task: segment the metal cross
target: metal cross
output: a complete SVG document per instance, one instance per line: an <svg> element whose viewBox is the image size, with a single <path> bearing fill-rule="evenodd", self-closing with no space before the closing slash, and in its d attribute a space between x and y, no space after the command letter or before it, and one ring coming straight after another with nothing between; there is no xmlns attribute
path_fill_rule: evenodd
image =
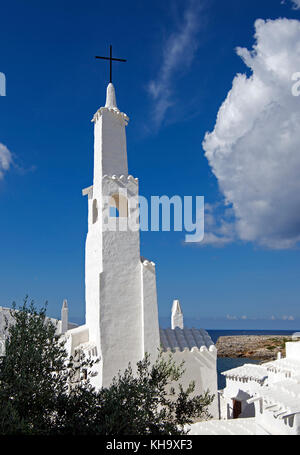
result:
<svg viewBox="0 0 300 455"><path fill-rule="evenodd" d="M109 60L110 62L110 84L112 81L112 62L115 61L124 62L128 61L124 59L113 58L112 55L112 45L110 45L110 56L108 57L96 56L94 57L100 59Z"/></svg>

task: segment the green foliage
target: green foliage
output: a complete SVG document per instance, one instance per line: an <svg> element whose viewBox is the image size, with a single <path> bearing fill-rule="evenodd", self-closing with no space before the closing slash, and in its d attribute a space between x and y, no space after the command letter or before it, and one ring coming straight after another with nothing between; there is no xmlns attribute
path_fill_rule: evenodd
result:
<svg viewBox="0 0 300 455"><path fill-rule="evenodd" d="M39 310L35 308L34 303L25 298L23 305L17 311L15 303L10 313L15 323L6 326L7 337L5 347L5 356L0 359L0 434L19 432L41 434L47 433L53 425L53 416L56 410L57 400L66 395L68 391L68 384L78 372L78 367L72 359L68 359L63 341L56 336L56 327L46 316L46 306ZM6 415L11 416L7 421Z"/></svg>
<svg viewBox="0 0 300 455"><path fill-rule="evenodd" d="M195 386L192 382L186 391L181 385L177 386L177 392L171 383L177 383L184 371L182 365L176 366L171 355L167 360L160 354L156 362L151 364L149 354L137 364L135 373L130 365L123 373L114 378L110 387L101 389L99 392L89 391L84 387L76 387L61 406L58 411L57 424L55 430L56 434L88 434L111 435L178 435L187 433L183 426L192 423L195 418L204 420L211 417L207 411L207 407L214 399L207 392L203 395L191 397Z"/></svg>
<svg viewBox="0 0 300 455"><path fill-rule="evenodd" d="M126 435L169 434L167 435L185 434L184 425L192 423L194 418L206 419L210 417L207 411L207 407L214 399L207 394L201 396L189 397L194 390L194 384L190 385L185 392L179 384L177 393L170 383L177 383L183 373L183 365L177 366L171 356L166 361L161 352L156 362L151 366L149 354L142 361L138 362L135 375L130 365L123 374L115 378L109 388L103 389L98 393L98 416L99 428L102 434L111 435L117 434Z"/></svg>
<svg viewBox="0 0 300 455"><path fill-rule="evenodd" d="M193 422L194 419L209 419L207 408L214 398L207 393L201 396L192 396L195 386L193 382L185 391L178 382L184 372L182 364L177 366L170 356L167 360L161 353L153 365L148 354L134 369L129 365L126 371L114 378L110 387L104 388L97 392L90 385L91 369L95 362L88 359L79 351L74 358L68 359L62 339L56 336L56 327L46 316L46 308L37 311L33 303L26 299L20 310L10 312L15 322L7 328L6 355L0 359L0 434L83 434L126 435L166 434L170 435L185 434L184 426ZM82 370L89 371L87 379L83 379Z"/></svg>
<svg viewBox="0 0 300 455"><path fill-rule="evenodd" d="M25 422L21 419L11 401L6 398L6 400L1 393L0 404L0 435L10 435L27 432L27 427Z"/></svg>

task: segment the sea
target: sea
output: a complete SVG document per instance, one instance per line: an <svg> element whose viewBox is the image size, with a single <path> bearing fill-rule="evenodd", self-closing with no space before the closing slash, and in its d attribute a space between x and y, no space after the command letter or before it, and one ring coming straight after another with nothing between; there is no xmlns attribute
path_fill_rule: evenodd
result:
<svg viewBox="0 0 300 455"><path fill-rule="evenodd" d="M216 343L219 337L224 336L253 335L277 335L290 336L296 331L278 330L208 330L207 331L212 339L213 342ZM218 389L220 390L224 388L226 384L225 377L221 373L225 371L242 365L246 363L259 364L261 363L261 361L252 359L244 358L217 358L218 384Z"/></svg>

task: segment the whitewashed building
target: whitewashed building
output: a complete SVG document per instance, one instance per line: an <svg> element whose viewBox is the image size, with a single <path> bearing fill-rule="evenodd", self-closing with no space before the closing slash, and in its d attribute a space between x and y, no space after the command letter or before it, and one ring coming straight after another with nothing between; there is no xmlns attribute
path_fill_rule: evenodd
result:
<svg viewBox="0 0 300 455"><path fill-rule="evenodd" d="M68 305L67 300L64 300L62 305L61 312L61 319L59 319L48 317L46 318L49 320L55 325L57 329L56 332L58 335L63 333L70 329L77 327L77 324L69 322L68 315ZM11 313L12 309L10 308L0 306L0 339L4 340L6 335L6 326L11 324L15 321Z"/></svg>
<svg viewBox="0 0 300 455"><path fill-rule="evenodd" d="M0 356L5 355L5 342L7 334L7 327L14 323L14 318L11 313L13 313L12 309L0 306ZM66 331L77 327L77 324L69 322L68 317L68 305L67 300L64 300L62 305L61 312L61 319L57 319L48 317L46 319L52 322L56 327L56 335L63 335Z"/></svg>
<svg viewBox="0 0 300 455"><path fill-rule="evenodd" d="M219 414L218 409L217 372L217 350L208 333L204 329L188 328L184 327L182 310L178 300L174 300L172 308L171 319L171 328L165 329L160 329L160 341L161 347L165 355L172 353L174 360L179 364L184 361L184 373L180 380L180 382L186 389L191 381L195 381L195 387L194 396L209 390L210 394L214 396L214 400L208 410L212 417L217 418Z"/></svg>
<svg viewBox="0 0 300 455"><path fill-rule="evenodd" d="M209 435L300 435L300 342L287 342L286 347L286 358L281 358L280 354L278 359L261 365L246 364L223 373L226 377L226 388L221 392L220 401L221 420L217 421L203 422L195 424L190 427L190 434Z"/></svg>
<svg viewBox="0 0 300 455"><path fill-rule="evenodd" d="M183 381L186 385L195 379L197 395L208 389L216 398L210 410L213 415L217 417L217 370L216 365L217 353L212 341L205 330L185 329L183 325L183 317L179 301L175 301L172 308L171 329L159 330L156 284L156 272L155 263L142 257L140 251L139 210L138 204L139 188L139 180L128 173L126 137L125 129L130 119L118 109L114 87L111 82L107 88L106 101L105 106L100 108L93 117L94 129L94 170L93 185L83 190L83 195L88 197L88 232L86 241L85 270L86 323L65 333L68 350L72 355L78 348L101 361L94 367L97 374L92 380L96 388L108 386L119 371L124 371L130 362L133 367L148 352L154 361L161 346L166 355L172 352L176 361L186 361Z"/></svg>
<svg viewBox="0 0 300 455"><path fill-rule="evenodd" d="M221 373L226 377L226 386L224 390L219 392L219 397L220 415L222 419L231 419L253 417L255 416L255 407L253 403L248 403L248 400L253 397L255 392L264 386L268 378L268 373L266 368L262 366L253 364L246 364L239 367Z"/></svg>

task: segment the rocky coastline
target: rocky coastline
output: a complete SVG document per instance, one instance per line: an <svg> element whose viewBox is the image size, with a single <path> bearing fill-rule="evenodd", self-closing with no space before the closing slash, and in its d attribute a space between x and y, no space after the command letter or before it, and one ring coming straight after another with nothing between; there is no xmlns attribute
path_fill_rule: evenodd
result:
<svg viewBox="0 0 300 455"><path fill-rule="evenodd" d="M276 359L279 352L285 357L285 343L288 341L293 341L292 337L272 335L253 335L247 336L241 335L239 336L222 336L217 340L216 347L218 351L218 357L243 358L249 358L264 361L270 361Z"/></svg>

